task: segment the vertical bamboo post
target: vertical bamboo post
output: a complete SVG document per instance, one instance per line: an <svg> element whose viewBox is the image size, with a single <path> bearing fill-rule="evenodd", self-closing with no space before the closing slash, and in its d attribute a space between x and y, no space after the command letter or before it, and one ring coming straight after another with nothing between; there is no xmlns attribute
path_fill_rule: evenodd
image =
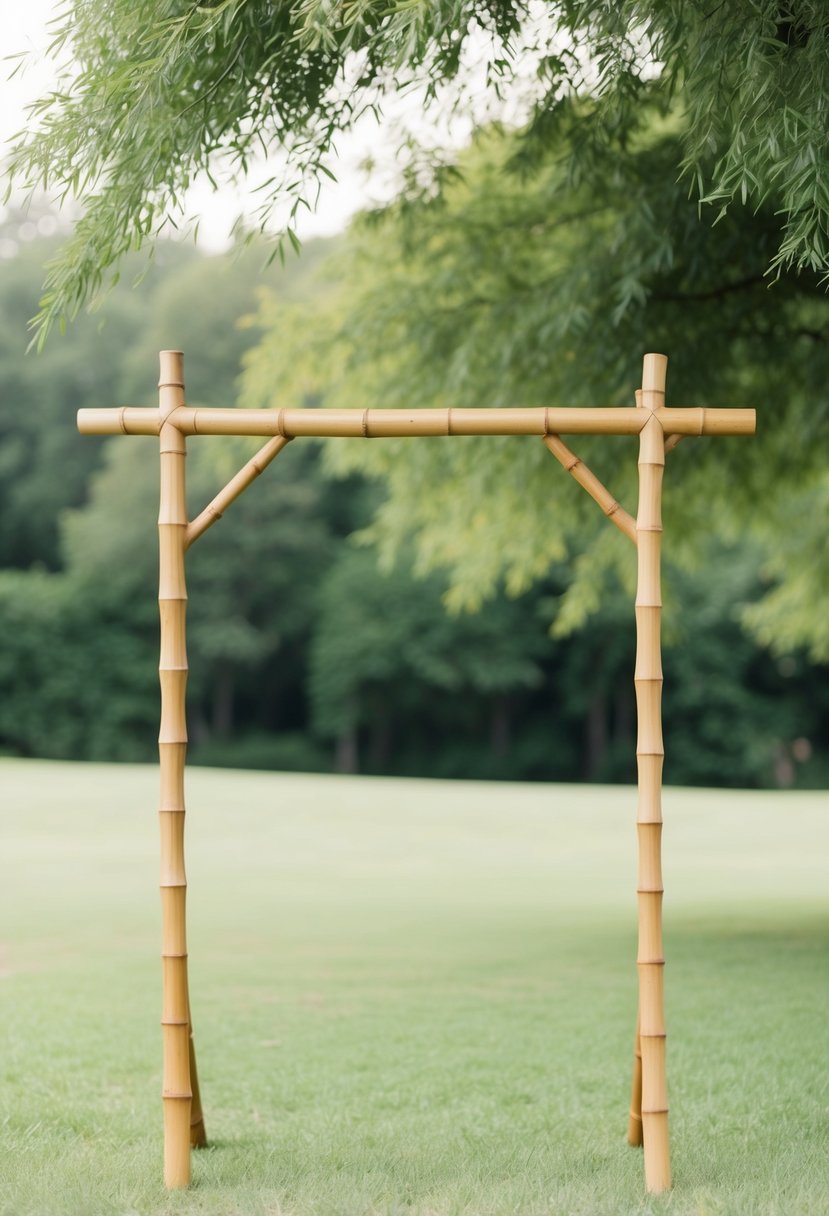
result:
<svg viewBox="0 0 829 1216"><path fill-rule="evenodd" d="M168 417L178 407L184 404L183 355L175 350L160 353L159 407L161 420L160 439L159 579L161 720L159 738L162 937L162 1009L164 1145L164 1183L167 1188L182 1188L190 1183L190 1129L192 1096L190 1058L191 1052L186 933L186 879L184 861L184 772L187 743L185 698L188 669L186 650L186 588L184 559L187 518L185 495L185 438Z"/></svg>
<svg viewBox="0 0 829 1216"><path fill-rule="evenodd" d="M634 1147L641 1147L643 1142L641 1108L642 1100L642 1063L640 1037L640 1024L638 1007L634 1043L634 1056L628 1126L628 1143ZM642 388L635 390L635 400L637 408L642 408Z"/></svg>
<svg viewBox="0 0 829 1216"><path fill-rule="evenodd" d="M646 1189L652 1194L671 1189L668 1132L668 1110L665 1057L666 1035L664 1016L663 983L661 836L662 830L661 789L664 752L661 719L662 676L661 653L661 496L665 460L663 427L652 413L640 432L638 513L637 520L638 575L635 612L637 641L635 675L638 728L637 734L638 804L637 826L639 855L638 906L639 1043L641 1052L642 1100L641 1107ZM663 407L667 360L663 355L649 354L644 357L641 406L648 411Z"/></svg>

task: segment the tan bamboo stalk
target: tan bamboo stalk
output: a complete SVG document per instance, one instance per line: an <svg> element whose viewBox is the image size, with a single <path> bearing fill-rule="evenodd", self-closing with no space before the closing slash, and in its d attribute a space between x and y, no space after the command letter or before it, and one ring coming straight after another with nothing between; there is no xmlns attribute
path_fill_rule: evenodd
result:
<svg viewBox="0 0 829 1216"><path fill-rule="evenodd" d="M186 548L191 545L222 516L224 512L263 471L289 442L288 437L278 436L266 443L239 471L192 522L188 525L185 536Z"/></svg>
<svg viewBox="0 0 829 1216"><path fill-rule="evenodd" d="M642 1090L642 1065L640 1035L640 1016L637 1002L637 1010L636 1027L634 1041L634 1057L628 1127L628 1143L634 1147L641 1147L643 1143L641 1110ZM642 409L643 404L642 389L638 388L634 394L637 408Z"/></svg>
<svg viewBox="0 0 829 1216"><path fill-rule="evenodd" d="M636 693L638 718L637 761L639 780L639 1001L629 1139L644 1143L647 1190L655 1193L670 1188L663 998L661 836L661 780L662 770L660 617L661 491L665 454L685 435L743 435L755 432L755 411L664 408L665 358L659 355L646 355L636 409L297 410L257 411L187 409L185 405L181 353L162 351L159 409L131 407L78 411L78 426L81 433L158 435L160 439L161 485L159 521L161 650L160 671L162 710L159 744L161 779L161 842L165 1155L165 1183L169 1188L187 1185L190 1175L189 1144L205 1143L189 1006L185 920L186 878L184 868L184 770L187 742L184 701L187 678L185 552L293 436L538 435L619 527L629 519L606 489L560 440L559 434L640 434L639 505L635 527L621 526L638 548ZM220 434L274 436L188 528L185 503L185 435Z"/></svg>
<svg viewBox="0 0 829 1216"><path fill-rule="evenodd" d="M559 462L599 505L607 517L631 540L636 544L636 525L633 519L592 472L557 435L546 435L543 442Z"/></svg>
<svg viewBox="0 0 829 1216"><path fill-rule="evenodd" d="M370 410L307 409L261 410L179 408L171 420L182 435L226 435L364 437L482 435L639 434L644 424L642 411L636 408L549 408ZM687 435L743 435L755 433L755 411L750 409L686 409L656 410L657 419L671 425L671 433ZM110 409L83 409L78 411L78 428L84 434L158 434L162 420L157 410L133 406Z"/></svg>
<svg viewBox="0 0 829 1216"><path fill-rule="evenodd" d="M639 1015L637 1011L637 1017L634 1047L634 1058L628 1131L628 1142L634 1147L641 1147L643 1143L641 1104L642 1100L642 1060L639 1025ZM666 455L678 445L685 436L676 433L665 436L664 451ZM642 390L638 389L635 393L636 404L640 409L643 405Z"/></svg>
<svg viewBox="0 0 829 1216"><path fill-rule="evenodd" d="M661 722L662 669L661 662L661 498L665 456L665 433L656 412L663 410L667 359L663 355L645 355L643 367L642 412L648 415L640 433L637 539L638 573L635 611L637 640L635 678L638 726L637 736L639 873L638 878L639 938L637 961L639 980L639 1038L642 1074L642 1120L646 1189L653 1194L671 1188L668 1131L668 1108L665 1057L666 1034L664 1016L663 982L661 836L662 829L661 788L664 749Z"/></svg>
<svg viewBox="0 0 829 1216"><path fill-rule="evenodd" d="M192 1148L202 1148L207 1146L206 1130L201 1099L193 1035L192 1016L190 1012L188 1000L188 1048L191 1091L192 1095L190 1121L190 1144Z"/></svg>
<svg viewBox="0 0 829 1216"><path fill-rule="evenodd" d="M159 389L160 443L159 576L161 721L159 734L162 937L162 1011L164 1142L164 1183L169 1189L189 1185L192 1097L190 1060L194 1056L190 1031L186 930L186 878L184 862L184 773L187 743L185 698L188 669L186 649L186 587L184 558L187 522L185 495L185 438L169 418L184 402L183 359L180 352L165 351L161 352Z"/></svg>
<svg viewBox="0 0 829 1216"><path fill-rule="evenodd" d="M634 1061L628 1131L628 1143L635 1147L642 1146L643 1142L641 1109L642 1105L642 1063L639 1024L639 1019L637 1015L637 1020L634 1045Z"/></svg>

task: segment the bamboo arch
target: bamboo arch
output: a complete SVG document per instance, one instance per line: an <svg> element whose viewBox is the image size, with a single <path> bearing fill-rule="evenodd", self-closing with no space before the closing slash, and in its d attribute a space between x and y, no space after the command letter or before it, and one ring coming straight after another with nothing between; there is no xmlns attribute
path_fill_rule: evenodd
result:
<svg viewBox="0 0 829 1216"><path fill-rule="evenodd" d="M355 410L283 409L276 411L189 408L185 404L182 352L160 352L159 408L81 409L77 423L82 434L158 435L160 443L159 576L161 721L159 739L162 933L162 987L164 1183L170 1189L190 1183L190 1148L206 1144L193 1041L187 974L184 774L187 744L185 701L187 674L185 553L295 436L375 438L386 436L535 435L637 548L635 693L637 706L638 838L638 953L639 998L628 1141L643 1146L646 1191L657 1194L671 1188L663 990L661 834L663 746L661 718L661 498L666 454L685 436L753 434L756 412L742 409L678 409L665 407L666 356L647 353L635 408ZM185 500L186 437L211 434L271 436L265 444L194 520L188 521ZM560 434L639 435L639 490L637 515L634 520L560 438Z"/></svg>

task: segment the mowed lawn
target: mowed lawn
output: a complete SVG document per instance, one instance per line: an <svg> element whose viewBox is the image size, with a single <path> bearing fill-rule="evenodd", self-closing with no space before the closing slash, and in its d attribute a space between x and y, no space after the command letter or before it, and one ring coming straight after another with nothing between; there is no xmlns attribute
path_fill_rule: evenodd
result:
<svg viewBox="0 0 829 1216"><path fill-rule="evenodd" d="M829 1209L829 800L824 794L665 791L666 987L674 1190L668 1197L645 1199L640 1153L625 1144L635 1013L635 790L626 788L424 782L193 770L188 781L188 856L191 982L195 1031L210 1147L195 1155L192 1189L168 1196L161 1184L159 901L157 891L156 772L151 768L2 761L0 767L2 846L0 987L3 1045L0 1061L0 1211L4 1216L194 1214L222 1216L350 1216L354 1214L617 1216L646 1212L701 1216L826 1216Z"/></svg>

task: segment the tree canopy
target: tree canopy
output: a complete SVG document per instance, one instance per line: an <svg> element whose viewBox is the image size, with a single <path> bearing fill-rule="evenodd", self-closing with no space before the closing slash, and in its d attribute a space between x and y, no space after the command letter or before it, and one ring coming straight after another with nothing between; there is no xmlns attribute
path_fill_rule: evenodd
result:
<svg viewBox="0 0 829 1216"><path fill-rule="evenodd" d="M211 764L528 779L630 780L634 744L633 643L629 589L606 570L588 630L553 639L545 628L568 596L572 567L555 562L521 598L497 592L472 616L445 613L446 574L413 577L408 542L391 572L378 571L375 554L346 538L367 523L386 489L360 477L327 478L317 443L295 441L192 551L188 560L189 722L193 761ZM316 357L308 334L336 332L329 351L346 371L348 334L343 325L355 252L311 277L316 248L266 276L280 297L268 301L266 330L234 323L254 306L260 254L210 259L186 247L163 245L139 294L119 285L107 302L104 332L87 316L35 358L26 355L22 318L36 297L42 259L53 238L25 241L10 222L0 227L0 238L20 246L0 279L0 452L3 462L0 544L0 752L93 759L150 760L157 731L157 452L151 440L91 440L76 433L74 406L153 401L159 344L184 345L189 398L194 404L225 404L245 350L261 343L252 368L276 370L280 350L294 353L284 374L284 399L332 399L331 364ZM757 550L713 543L703 567L686 574L666 568L665 724L672 740L669 779L680 783L825 784L829 703L825 668L813 666L797 648L806 617L822 619L826 498L816 493L797 453L798 491L776 524L787 544L767 547L788 578L771 594L786 626L770 633L791 651L774 657L741 627L740 614L761 610ZM542 446L530 438L478 452L463 441L434 441L435 455L469 451L454 491L461 502L482 491L477 525L470 519L470 556L486 557L492 547L489 497L506 477L512 502L528 515L532 488L521 460ZM527 536L562 528L583 587L586 555L601 535L624 576L634 555L542 450L534 522ZM249 454L245 440L192 443L188 475L190 512L197 512ZM690 440L671 455L669 506L686 469L708 464L720 445L696 452ZM391 219L365 248L392 260L403 230ZM480 179L470 160L465 190L448 197L442 237L450 250L450 220ZM343 442L330 450L381 455L388 445ZM521 330L521 294L499 314ZM631 444L609 441L617 489L620 444L632 464ZM423 385L431 393L448 366L440 360ZM365 276L365 296L384 287L376 268ZM380 299L357 333L370 340ZM549 361L574 349L555 341L543 352ZM390 265L380 268L405 289L406 274ZM385 353L391 389L397 337ZM404 375L414 375L415 361L401 348ZM411 305L428 298L412 278ZM430 446L421 440L405 449L407 458ZM497 535L509 553L509 519ZM494 329L480 324L479 337L490 345ZM676 553L676 515L666 516ZM355 363L342 381L354 391Z"/></svg>
<svg viewBox="0 0 829 1216"><path fill-rule="evenodd" d="M498 131L483 132L459 162L460 176L437 199L388 209L382 221L357 224L329 270L332 284L321 305L291 313L265 293L259 318L266 336L248 356L245 403L273 407L289 396L334 405L506 406L630 404L645 349L670 351L668 404L758 407L758 433L750 440L688 441L671 454L664 509L674 557L698 564L711 533L771 543L772 577L789 579L813 592L794 619L788 598L778 595L752 617L770 641L780 614L787 611L786 643L813 644L821 658L828 654L817 587L826 580L826 562L814 562L827 541L821 515L829 409L827 397L829 301L814 272L785 273L770 291L763 270L780 232L780 218L768 209L724 217L714 228L697 223L695 207L674 190L682 144L670 123L651 113L651 126L627 154L623 179L617 163L598 162L575 190L569 181L560 144L553 144L527 177L504 171L521 139ZM389 491L371 531L388 558L414 537L421 569L443 566L451 572L450 602L474 608L504 580L515 594L570 555L574 577L557 610L558 629L570 629L596 608L609 570L630 581L632 569L627 543L561 472L541 444L490 438L330 445L334 467L381 477ZM576 448L630 511L636 506L635 467L621 440L579 438ZM792 518L789 501L796 488L802 507L795 546L781 523Z"/></svg>
<svg viewBox="0 0 829 1216"><path fill-rule="evenodd" d="M750 443L690 441L673 453L665 509L672 554L687 566L710 556L707 536L720 534L705 590L724 589L700 672L686 668L676 704L715 739L722 733L702 706L715 702L726 719L749 686L759 698L754 748L745 750L746 779L794 756L825 710L778 712L793 680L728 617L737 603L762 644L828 658L825 453L829 430L829 139L829 9L819 0L557 0L418 0L382 6L370 0L69 0L57 25L54 50L72 52L64 80L38 104L10 156L10 187L76 197L83 211L73 233L52 255L38 317L39 337L92 301L181 215L186 191L200 172L246 175L262 155L272 167L256 222L268 231L291 225L336 163L336 138L400 90L412 90L421 109L468 111L478 128L466 149L419 149L403 136L397 201L358 224L306 303L264 295L257 320L264 338L247 360L246 404L628 405L644 349L670 353L670 404L759 406L759 433ZM631 579L630 553L539 444L471 440L410 445L337 445L328 460L338 473L379 478L386 492L369 535L389 554L415 555L420 584L404 568L371 576L364 554L351 549L323 575L330 540L352 513L330 502L316 463L282 463L264 514L290 506L298 522L281 537L281 559L299 573L309 556L314 578L297 578L304 618L270 622L280 578L246 592L244 618L227 631L194 616L193 638L206 677L192 688L206 737L218 738L236 713L262 730L304 723L348 752L362 731L377 758L384 754L390 685L417 679L417 722L435 721L481 685L491 636L508 634L495 685L486 692L493 741L533 706L537 668L569 685L568 704L588 712L587 773L613 775L613 739L628 753L629 708L610 691L627 658L617 654L619 588ZM91 484L94 446L66 479L53 477L63 451L15 418L3 451L9 523L0 533L5 563L25 568L39 527L53 574L15 569L0 583L6 632L21 639L15 672L36 668L40 635L71 624L81 638L94 624L84 564L85 536L108 532L121 489L148 490L120 456ZM231 392L244 339L221 315L250 307L250 280L215 280L215 268L182 261L181 272L153 298L174 334L143 327L137 347L169 346L185 322L204 359L187 370L191 392ZM361 668L358 626L388 599L420 614L440 661L435 668L420 645L377 651L378 670ZM28 716L12 714L1 732L21 749L47 737L55 705L67 717L61 748L83 747L71 705L78 674L67 669ZM231 662L274 670L294 650L306 666L288 680L298 712L282 718L274 703L242 706L226 675ZM527 612L570 631L592 611L604 661L582 637L538 655L520 643ZM633 461L619 462L611 442L576 445L624 503L633 505ZM125 748L149 704L135 662L113 721ZM440 595L461 607L486 603L465 668L456 662L455 641L471 630L438 614ZM206 583L243 556L215 537L200 554ZM134 311L116 291L110 332L130 332ZM526 755L515 773L549 776L572 772L549 764ZM717 686L724 637L740 678ZM350 635L337 629L346 596L359 593ZM64 479L69 515L60 547L54 522ZM137 541L127 574L138 577L151 552ZM130 387L143 375L137 353L119 370ZM667 602L667 641L681 648L677 619ZM148 622L128 615L141 648L149 644ZM728 543L743 540L747 566L737 569ZM693 597L675 570L668 595ZM20 298L31 312L30 279L20 274ZM32 512L34 500L50 504L50 524ZM332 688L329 656L337 655L339 684ZM101 386L120 369L103 361ZM394 730L414 739L402 717Z"/></svg>
<svg viewBox="0 0 829 1216"><path fill-rule="evenodd" d="M781 218L762 268L771 273L791 267L824 274L829 267L829 153L825 117L829 100L829 11L821 0L608 0L498 0L424 0L387 5L368 0L221 0L203 5L184 0L70 0L57 23L53 50L70 52L71 63L58 87L33 107L29 129L14 143L9 166L12 185L77 197L84 211L73 235L51 264L39 315L41 333L100 293L122 256L149 241L176 215L195 174L226 168L243 176L259 153L272 158L275 172L263 190L259 220L264 227L284 212L290 229L298 208L312 202L318 180L334 171L334 140L396 90L419 87L423 104L465 106L481 90L524 122L520 160L527 166L556 140L563 121L573 125L573 97L582 99L568 152L573 183L601 159L624 167L650 103L676 116L678 191L722 212L737 205L745 216L764 206ZM411 161L410 187L433 190L436 166Z"/></svg>

